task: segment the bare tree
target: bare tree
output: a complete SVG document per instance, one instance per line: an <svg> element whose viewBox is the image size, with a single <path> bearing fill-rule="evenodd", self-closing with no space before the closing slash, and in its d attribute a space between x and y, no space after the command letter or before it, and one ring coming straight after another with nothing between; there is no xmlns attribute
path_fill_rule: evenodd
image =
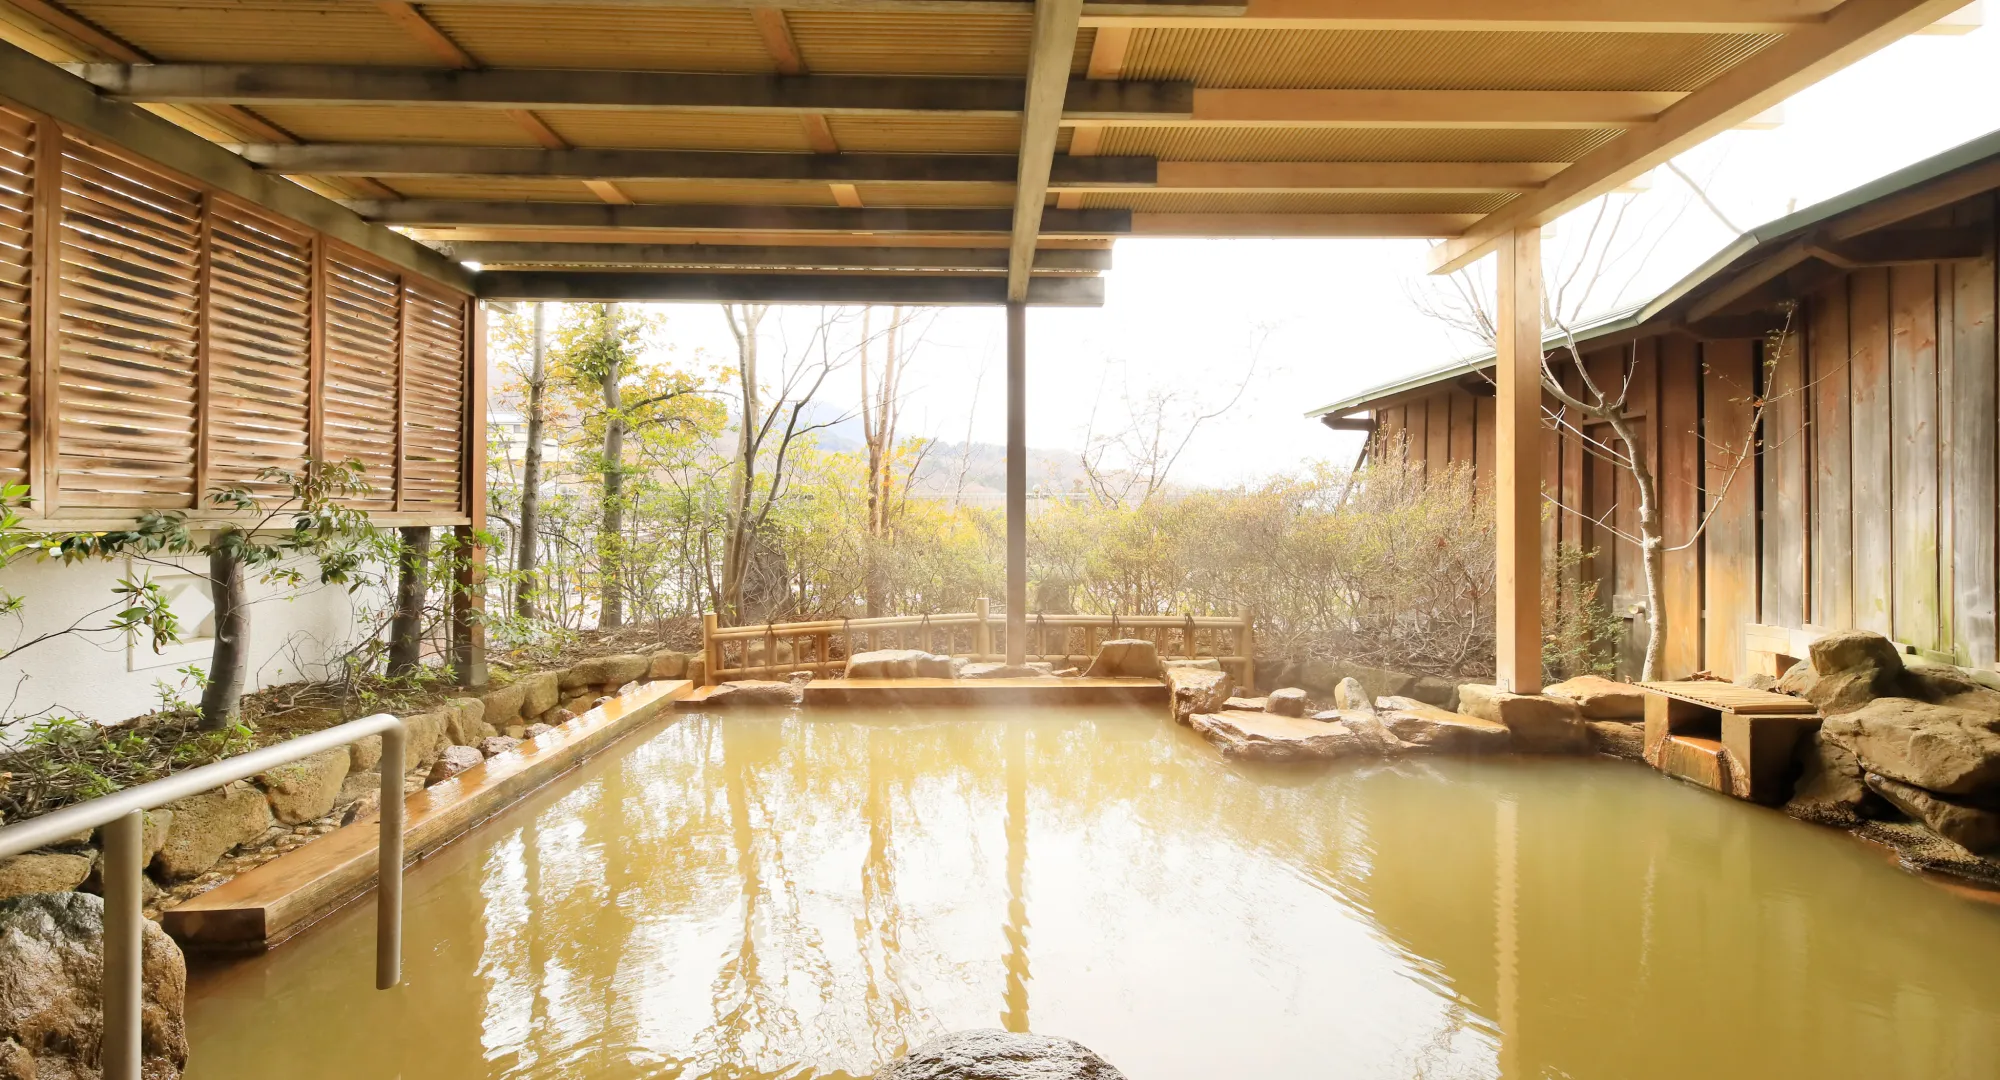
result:
<svg viewBox="0 0 2000 1080"><path fill-rule="evenodd" d="M535 576L537 568L543 433L545 405L544 396L547 386L547 341L546 304L538 302L533 305L531 364L525 384L527 394L524 406L526 444L523 453L522 478L516 553L516 568L519 573L515 597L516 614L525 620L535 616Z"/></svg>
<svg viewBox="0 0 2000 1080"><path fill-rule="evenodd" d="M1102 383L1083 435L1084 446L1080 462L1093 496L1105 506L1149 502L1165 488L1176 465L1202 427L1228 413L1239 402L1252 381L1269 327L1258 326L1240 377L1226 400L1209 406L1215 397L1208 386L1153 386L1136 393L1127 380L1118 398L1125 414L1106 431L1099 427L1099 410L1106 398ZM1124 379L1124 363L1115 364Z"/></svg>
<svg viewBox="0 0 2000 1080"><path fill-rule="evenodd" d="M750 575L765 524L786 489L788 457L801 439L846 417L810 423L806 412L831 376L849 361L851 353L836 350L832 337L841 320L838 309L822 308L804 346L795 357L790 349L780 349L777 368L768 388L760 364L760 328L769 310L768 305L723 305L723 312L737 346L740 421L725 516L725 530L720 582L711 584L713 605L719 616L732 623L744 616L745 583ZM760 460L769 456L768 471L761 469Z"/></svg>

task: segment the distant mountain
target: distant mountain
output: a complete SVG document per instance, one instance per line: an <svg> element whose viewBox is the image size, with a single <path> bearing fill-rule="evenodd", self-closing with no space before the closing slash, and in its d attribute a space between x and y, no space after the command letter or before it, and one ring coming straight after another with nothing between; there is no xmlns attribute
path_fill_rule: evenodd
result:
<svg viewBox="0 0 2000 1080"><path fill-rule="evenodd" d="M961 474L965 493L1004 491L1006 482L1006 448L999 444L976 442L969 444L939 440L932 443L913 485L913 491L920 495L949 496L960 489ZM1086 481L1077 452L1030 447L1027 452L1028 484L1031 491L1064 492L1083 489Z"/></svg>

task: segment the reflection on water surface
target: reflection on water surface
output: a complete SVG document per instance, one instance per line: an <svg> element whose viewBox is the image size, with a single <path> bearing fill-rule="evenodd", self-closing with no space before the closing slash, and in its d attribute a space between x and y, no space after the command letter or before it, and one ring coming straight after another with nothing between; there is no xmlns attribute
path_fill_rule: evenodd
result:
<svg viewBox="0 0 2000 1080"><path fill-rule="evenodd" d="M562 1078L864 1076L909 1044L950 1028L1001 1026L1077 1036L1138 1080L1228 1076L1379 1078L1991 1077L2000 1071L2000 912L1915 881L1843 836L1685 787L1634 766L1600 761L1428 761L1299 771L1237 768L1150 711L1046 710L680 719L599 759L410 872L404 988L372 990L372 907L357 904L279 951L193 980L190 1078Z"/></svg>

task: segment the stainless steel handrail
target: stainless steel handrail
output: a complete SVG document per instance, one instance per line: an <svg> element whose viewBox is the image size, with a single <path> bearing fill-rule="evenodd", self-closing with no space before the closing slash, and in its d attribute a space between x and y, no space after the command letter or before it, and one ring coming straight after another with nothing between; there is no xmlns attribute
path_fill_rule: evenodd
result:
<svg viewBox="0 0 2000 1080"><path fill-rule="evenodd" d="M144 812L376 734L382 735L378 903L377 908L377 987L388 990L400 982L405 750L408 735L402 719L386 714L377 714L70 806L0 829L0 859L45 846L89 829L103 828L103 849L99 865L104 891L104 961L100 984L103 1004L102 1067L105 1080L141 1080L142 895Z"/></svg>

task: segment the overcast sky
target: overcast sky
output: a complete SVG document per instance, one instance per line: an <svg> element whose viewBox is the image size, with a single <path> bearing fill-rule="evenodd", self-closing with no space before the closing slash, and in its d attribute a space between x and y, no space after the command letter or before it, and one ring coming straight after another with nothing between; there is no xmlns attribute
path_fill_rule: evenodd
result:
<svg viewBox="0 0 2000 1080"><path fill-rule="evenodd" d="M1254 359L1250 385L1237 407L1198 434L1173 477L1180 484L1231 484L1293 467L1313 457L1351 460L1356 443L1301 417L1306 410L1360 390L1449 363L1473 347L1422 311L1419 300L1439 283L1424 276L1427 242L1335 240L1215 241L1129 239L1118 241L1102 309L1033 309L1029 327L1030 445L1051 448L1078 447L1095 408L1099 427L1122 421L1124 401L1163 391L1191 403L1226 403ZM1801 93L1785 105L1783 123L1773 130L1728 132L1676 160L1681 169L1700 182L1730 224L1691 198L1689 186L1664 169L1654 171L1627 211L1636 254L1589 302L1595 312L1649 299L1744 230L2000 128L2000 30L1985 28L1963 36L1910 37ZM945 439L1004 440L1004 325L998 309L946 309L931 324L910 377L905 431ZM676 351L710 350L722 358L734 353L714 307L670 306ZM1593 205L1559 221L1545 244L1552 264L1588 232ZM831 395L842 404L856 399L855 379L849 374ZM797 310L784 316L793 325L810 314Z"/></svg>

